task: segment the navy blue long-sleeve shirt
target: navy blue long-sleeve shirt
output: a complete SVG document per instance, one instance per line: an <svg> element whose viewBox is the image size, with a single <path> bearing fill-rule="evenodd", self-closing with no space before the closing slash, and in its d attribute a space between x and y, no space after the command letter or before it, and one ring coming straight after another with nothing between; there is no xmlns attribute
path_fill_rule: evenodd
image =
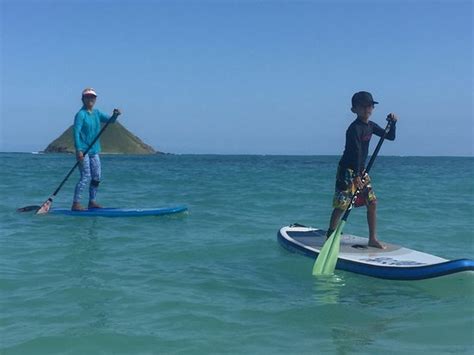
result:
<svg viewBox="0 0 474 355"><path fill-rule="evenodd" d="M365 169L365 164L368 154L369 145L372 134L382 137L385 130L375 123L371 121L365 122L358 118L353 121L346 131L346 140L344 153L339 163L340 167L351 169L355 171L357 175L361 175ZM393 141L395 138L396 126L396 122L393 122L391 128L385 138Z"/></svg>

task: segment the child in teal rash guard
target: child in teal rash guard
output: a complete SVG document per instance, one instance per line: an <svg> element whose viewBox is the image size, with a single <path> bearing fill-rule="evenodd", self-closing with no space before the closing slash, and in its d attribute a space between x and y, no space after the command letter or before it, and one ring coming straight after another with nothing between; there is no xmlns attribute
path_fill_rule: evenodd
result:
<svg viewBox="0 0 474 355"><path fill-rule="evenodd" d="M91 88L87 88L82 93L83 108L75 115L73 132L77 160L79 161L80 179L76 186L71 210L85 210L80 203L82 193L88 182L89 184L89 201L88 208L102 208L96 201L96 197L101 175L101 166L99 156L101 149L99 139L94 143L86 155L84 153L98 134L101 128L101 122L106 122L110 119L113 123L122 112L118 109L114 109L112 117L94 108L97 96L95 90Z"/></svg>

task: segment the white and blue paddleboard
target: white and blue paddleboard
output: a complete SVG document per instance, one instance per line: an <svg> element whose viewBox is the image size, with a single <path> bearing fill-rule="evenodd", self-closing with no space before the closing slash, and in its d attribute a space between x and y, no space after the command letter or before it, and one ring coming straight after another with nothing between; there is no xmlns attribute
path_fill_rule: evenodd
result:
<svg viewBox="0 0 474 355"><path fill-rule="evenodd" d="M154 216L158 216L174 214L183 212L187 210L187 206L173 206L175 207L157 208L146 208L142 209L124 208L99 208L89 209L82 211L72 211L71 209L61 208L52 208L49 210L49 214L57 215L61 215L83 217L131 217Z"/></svg>
<svg viewBox="0 0 474 355"><path fill-rule="evenodd" d="M399 280L418 280L432 278L464 271L474 271L474 260L468 259L449 260L436 256L392 244L384 243L387 248L383 249L368 247L368 239L348 234L341 234L340 250L336 268L342 270L379 278ZM281 228L278 234L278 240L283 247L291 251L316 259L326 239L326 231L296 224Z"/></svg>

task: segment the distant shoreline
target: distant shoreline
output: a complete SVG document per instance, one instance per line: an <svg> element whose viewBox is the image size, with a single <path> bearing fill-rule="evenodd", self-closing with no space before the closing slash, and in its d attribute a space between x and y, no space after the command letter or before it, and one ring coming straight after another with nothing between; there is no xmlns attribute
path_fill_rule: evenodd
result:
<svg viewBox="0 0 474 355"><path fill-rule="evenodd" d="M0 152L0 153L19 154L24 154L43 155L73 155L76 153L70 152L52 152L38 151L34 151L32 152ZM100 155L135 155L139 156L152 155L173 155L173 153L168 153L157 151L156 151L152 153L128 153L106 152L100 152Z"/></svg>

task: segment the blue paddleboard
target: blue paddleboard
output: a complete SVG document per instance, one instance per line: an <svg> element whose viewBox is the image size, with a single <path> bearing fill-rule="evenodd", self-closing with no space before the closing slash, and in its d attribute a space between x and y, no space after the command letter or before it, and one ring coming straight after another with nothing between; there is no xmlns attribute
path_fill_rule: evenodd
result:
<svg viewBox="0 0 474 355"><path fill-rule="evenodd" d="M159 208L146 208L142 209L122 208L102 208L90 209L82 211L73 211L69 209L63 208L51 208L48 214L61 215L83 217L131 217L154 216L158 216L174 214L183 212L188 210L186 206L173 206L175 207Z"/></svg>
<svg viewBox="0 0 474 355"><path fill-rule="evenodd" d="M401 280L418 280L432 278L465 271L473 273L474 267L474 260L468 259L449 260L429 254L410 249L394 244L385 243L386 249L373 248L368 246L368 239L348 234L342 234L340 242L340 250L336 268L342 270L384 279ZM283 247L291 251L316 259L326 239L326 231L318 229L295 224L281 228L278 234L278 240Z"/></svg>

